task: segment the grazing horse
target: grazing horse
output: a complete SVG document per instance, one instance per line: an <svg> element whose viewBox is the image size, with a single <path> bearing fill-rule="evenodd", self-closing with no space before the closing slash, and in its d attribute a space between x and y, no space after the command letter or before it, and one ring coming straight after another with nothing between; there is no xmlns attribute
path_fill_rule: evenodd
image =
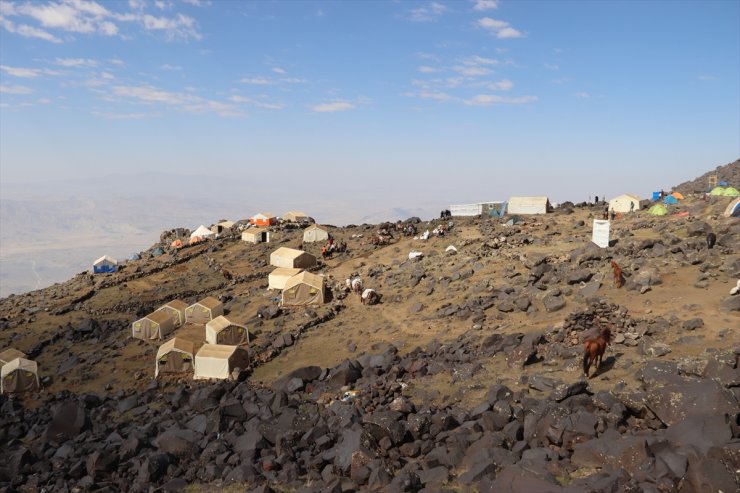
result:
<svg viewBox="0 0 740 493"><path fill-rule="evenodd" d="M351 288L354 293L358 295L360 295L361 294L363 290L363 286L361 278L357 277L351 280Z"/></svg>
<svg viewBox="0 0 740 493"><path fill-rule="evenodd" d="M374 289L369 288L364 290L361 296L361 301L363 305L372 305L376 303L378 299L378 296Z"/></svg>
<svg viewBox="0 0 740 493"><path fill-rule="evenodd" d="M589 370L592 364L596 363L597 370L601 366L602 358L607 346L610 342L611 338L611 332L609 328L604 328L601 333L597 338L585 341L584 345L583 368L585 376L588 378Z"/></svg>
<svg viewBox="0 0 740 493"><path fill-rule="evenodd" d="M621 288L622 284L622 270L616 262L612 261L611 266L613 270L615 284L617 288Z"/></svg>
<svg viewBox="0 0 740 493"><path fill-rule="evenodd" d="M706 240L708 249L712 249L716 242L716 234L711 232L706 235Z"/></svg>

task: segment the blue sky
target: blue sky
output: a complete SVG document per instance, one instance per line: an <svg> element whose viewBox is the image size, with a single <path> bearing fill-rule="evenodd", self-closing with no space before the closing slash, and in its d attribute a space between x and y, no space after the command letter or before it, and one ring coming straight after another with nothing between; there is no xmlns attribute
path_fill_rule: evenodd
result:
<svg viewBox="0 0 740 493"><path fill-rule="evenodd" d="M740 156L740 1L614 2L509 1L353 2L176 0L96 2L83 0L33 1L0 1L0 178L8 182L147 172L217 175L244 182L283 183L297 191L340 188L375 194L399 204L439 196L441 202L504 199L513 194L548 194L556 200L585 200L590 194L647 193L694 177Z"/></svg>

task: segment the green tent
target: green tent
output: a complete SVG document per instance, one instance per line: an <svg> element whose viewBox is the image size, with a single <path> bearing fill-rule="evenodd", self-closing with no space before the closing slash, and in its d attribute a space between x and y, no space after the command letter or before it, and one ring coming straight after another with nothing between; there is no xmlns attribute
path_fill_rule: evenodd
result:
<svg viewBox="0 0 740 493"><path fill-rule="evenodd" d="M740 196L740 191L733 187L728 187L724 189L723 194L725 196L733 197L737 197Z"/></svg>
<svg viewBox="0 0 740 493"><path fill-rule="evenodd" d="M662 204L654 204L648 211L649 214L659 216L663 216L668 214L668 209Z"/></svg>
<svg viewBox="0 0 740 493"><path fill-rule="evenodd" d="M717 186L710 191L709 194L715 196L722 196L724 195L725 187Z"/></svg>

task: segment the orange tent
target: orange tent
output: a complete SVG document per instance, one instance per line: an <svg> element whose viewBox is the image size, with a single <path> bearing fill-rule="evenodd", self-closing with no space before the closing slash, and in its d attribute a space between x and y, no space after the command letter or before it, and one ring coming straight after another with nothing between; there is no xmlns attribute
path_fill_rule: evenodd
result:
<svg viewBox="0 0 740 493"><path fill-rule="evenodd" d="M676 191L671 194L674 197L678 200L684 200L684 196L679 192Z"/></svg>
<svg viewBox="0 0 740 493"><path fill-rule="evenodd" d="M182 241L180 239L176 239L171 243L171 247L174 248L181 248L183 245Z"/></svg>

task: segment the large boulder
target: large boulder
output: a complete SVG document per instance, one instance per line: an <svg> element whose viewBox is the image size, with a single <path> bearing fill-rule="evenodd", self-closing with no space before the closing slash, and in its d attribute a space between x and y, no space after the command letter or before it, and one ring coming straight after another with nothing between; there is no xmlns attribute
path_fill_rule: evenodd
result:
<svg viewBox="0 0 740 493"><path fill-rule="evenodd" d="M661 421L669 426L685 419L697 416L720 416L726 413L732 415L738 413L738 403L733 393L713 380L700 380L702 381L689 382L650 389L646 391L646 403L653 412Z"/></svg>
<svg viewBox="0 0 740 493"><path fill-rule="evenodd" d="M158 436L154 442L158 449L164 452L175 456L182 457L190 455L197 448L197 443L201 436L192 430L180 429L169 429Z"/></svg>
<svg viewBox="0 0 740 493"><path fill-rule="evenodd" d="M53 415L52 420L46 431L46 436L48 440L59 443L76 437L90 424L84 407L76 402L67 401L58 406Z"/></svg>

